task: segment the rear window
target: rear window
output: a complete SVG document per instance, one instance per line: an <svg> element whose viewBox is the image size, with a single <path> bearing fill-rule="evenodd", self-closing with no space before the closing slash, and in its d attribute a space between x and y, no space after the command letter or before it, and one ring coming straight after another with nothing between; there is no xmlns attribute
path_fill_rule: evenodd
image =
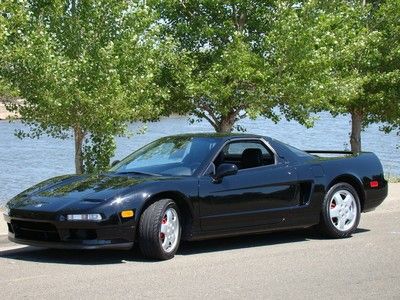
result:
<svg viewBox="0 0 400 300"><path fill-rule="evenodd" d="M300 157L308 157L312 156L312 155L306 152L294 147L287 144L285 144L287 147L289 149L295 154Z"/></svg>

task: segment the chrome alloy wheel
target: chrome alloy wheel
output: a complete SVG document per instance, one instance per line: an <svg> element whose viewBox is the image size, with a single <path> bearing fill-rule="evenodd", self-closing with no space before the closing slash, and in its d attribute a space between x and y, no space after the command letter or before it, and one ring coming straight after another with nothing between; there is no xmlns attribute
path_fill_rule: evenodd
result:
<svg viewBox="0 0 400 300"><path fill-rule="evenodd" d="M174 208L168 208L165 212L161 222L160 236L160 240L162 247L165 252L169 252L173 251L176 247L178 242L180 231L180 227L178 214Z"/></svg>
<svg viewBox="0 0 400 300"><path fill-rule="evenodd" d="M342 231L346 231L353 227L356 221L357 217L357 206L356 201L353 195L349 191L345 190L338 190L333 196L330 201L329 206L329 211L330 219L332 223L338 230Z"/></svg>

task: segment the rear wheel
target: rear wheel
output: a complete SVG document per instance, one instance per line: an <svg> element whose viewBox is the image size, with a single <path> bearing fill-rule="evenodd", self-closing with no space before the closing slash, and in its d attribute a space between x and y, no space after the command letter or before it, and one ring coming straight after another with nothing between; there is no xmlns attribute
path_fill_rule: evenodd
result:
<svg viewBox="0 0 400 300"><path fill-rule="evenodd" d="M344 238L350 236L356 229L359 223L361 211L360 201L357 192L350 184L344 183L338 183L331 187L325 197L322 208L321 219L319 226L322 232L328 236L334 238Z"/></svg>
<svg viewBox="0 0 400 300"><path fill-rule="evenodd" d="M170 199L164 199L151 204L141 215L139 227L139 246L143 255L149 258L164 260L173 258L179 246L181 234L181 227L178 208L174 201Z"/></svg>

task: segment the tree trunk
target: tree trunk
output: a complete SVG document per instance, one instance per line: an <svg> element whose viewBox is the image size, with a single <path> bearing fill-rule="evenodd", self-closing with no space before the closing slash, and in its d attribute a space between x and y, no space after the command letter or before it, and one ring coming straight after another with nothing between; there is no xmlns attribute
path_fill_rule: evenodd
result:
<svg viewBox="0 0 400 300"><path fill-rule="evenodd" d="M233 108L225 115L220 115L213 110L208 104L204 103L199 106L201 113L196 115L207 120L212 126L216 132L221 133L228 133L232 131L234 124L242 117L238 117L240 112L240 108Z"/></svg>
<svg viewBox="0 0 400 300"><path fill-rule="evenodd" d="M230 133L232 130L233 124L231 124L227 121L225 120L221 120L220 124L219 122L217 129L216 127L216 132L221 133Z"/></svg>
<svg viewBox="0 0 400 300"><path fill-rule="evenodd" d="M351 146L351 150L352 152L357 153L361 152L361 140L362 122L363 116L362 112L361 112L357 110L353 110L351 113L351 125L352 125L350 141Z"/></svg>
<svg viewBox="0 0 400 300"><path fill-rule="evenodd" d="M75 126L74 129L75 152L75 168L76 174L82 174L83 172L83 152L82 150L84 137L85 135L81 128L79 126Z"/></svg>
<svg viewBox="0 0 400 300"><path fill-rule="evenodd" d="M226 116L222 116L217 125L215 128L216 132L221 133L230 133L233 129L236 119L236 113L231 113Z"/></svg>

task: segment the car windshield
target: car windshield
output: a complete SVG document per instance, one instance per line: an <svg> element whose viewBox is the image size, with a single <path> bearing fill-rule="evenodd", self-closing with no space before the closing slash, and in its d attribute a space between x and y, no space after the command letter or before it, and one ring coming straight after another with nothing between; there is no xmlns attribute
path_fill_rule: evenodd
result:
<svg viewBox="0 0 400 300"><path fill-rule="evenodd" d="M157 140L136 151L111 168L109 172L122 173L133 173L149 175L191 176L196 172L202 163L209 155L211 150L217 145L218 139L215 138L203 137L173 136L175 137L168 137Z"/></svg>

